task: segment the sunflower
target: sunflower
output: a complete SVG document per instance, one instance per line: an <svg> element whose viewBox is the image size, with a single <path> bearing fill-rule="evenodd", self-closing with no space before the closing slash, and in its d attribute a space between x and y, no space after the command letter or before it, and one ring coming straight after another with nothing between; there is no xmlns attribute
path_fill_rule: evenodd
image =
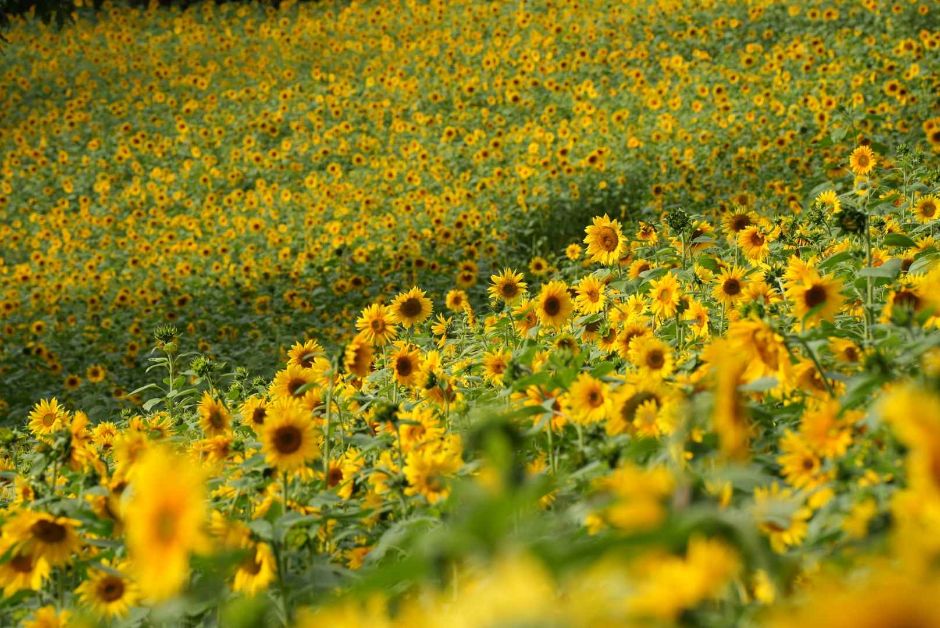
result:
<svg viewBox="0 0 940 628"><path fill-rule="evenodd" d="M642 259L637 259L630 263L627 273L630 279L634 279L639 278L641 274L653 269L654 267L648 260Z"/></svg>
<svg viewBox="0 0 940 628"><path fill-rule="evenodd" d="M645 375L661 378L665 378L671 374L673 369L673 359L671 347L651 334L643 337L635 339L632 344L629 353L630 361Z"/></svg>
<svg viewBox="0 0 940 628"><path fill-rule="evenodd" d="M76 625L72 620L72 613L67 610L57 611L54 606L45 606L36 610L32 620L27 620L22 623L22 628L67 628Z"/></svg>
<svg viewBox="0 0 940 628"><path fill-rule="evenodd" d="M468 308L469 304L467 293L463 290L457 289L452 289L447 294L445 298L445 306L450 310L454 312L463 312Z"/></svg>
<svg viewBox="0 0 940 628"><path fill-rule="evenodd" d="M242 422L247 425L255 432L259 434L267 415L267 402L265 398L258 395L255 395L245 400L240 410Z"/></svg>
<svg viewBox="0 0 940 628"><path fill-rule="evenodd" d="M773 238L773 234L764 232L759 226L751 226L742 230L738 235L737 242L745 256L752 261L760 261L767 257L769 253L769 246Z"/></svg>
<svg viewBox="0 0 940 628"><path fill-rule="evenodd" d="M2 529L3 537L11 540L20 548L37 558L42 558L52 567L68 563L82 542L75 529L81 524L76 520L30 510L23 510L5 523Z"/></svg>
<svg viewBox="0 0 940 628"><path fill-rule="evenodd" d="M494 350L484 354L483 359L484 378L488 381L497 385L501 385L512 355L507 350Z"/></svg>
<svg viewBox="0 0 940 628"><path fill-rule="evenodd" d="M739 208L734 211L727 212L722 219L722 223L730 241L736 240L740 232L756 223L756 217L753 213L742 208Z"/></svg>
<svg viewBox="0 0 940 628"><path fill-rule="evenodd" d="M315 359L323 356L324 352L322 347L314 340L308 340L302 343L298 342L293 345L288 353L288 364L300 366L302 368L309 368L313 367Z"/></svg>
<svg viewBox="0 0 940 628"><path fill-rule="evenodd" d="M626 360L629 360L629 353L633 343L636 339L653 334L652 333L650 326L642 320L638 319L631 319L629 322L625 323L617 335L614 346L619 356Z"/></svg>
<svg viewBox="0 0 940 628"><path fill-rule="evenodd" d="M814 200L815 204L824 208L831 214L839 213L841 210L841 202L835 190L829 189L818 194Z"/></svg>
<svg viewBox="0 0 940 628"><path fill-rule="evenodd" d="M228 434L231 428L231 414L222 402L216 399L207 391L205 391L198 407L198 412L200 419L200 424L206 435L211 437Z"/></svg>
<svg viewBox="0 0 940 628"><path fill-rule="evenodd" d="M523 280L523 275L509 268L505 268L500 274L495 274L491 276L491 285L488 289L491 299L496 300L501 300L507 304L513 304L525 295L527 285Z"/></svg>
<svg viewBox="0 0 940 628"><path fill-rule="evenodd" d="M308 413L301 404L290 398L276 399L269 407L267 419L261 434L262 448L268 464L282 471L292 471L303 467L307 461L318 457L319 451L314 425Z"/></svg>
<svg viewBox="0 0 940 628"><path fill-rule="evenodd" d="M390 355L389 361L396 380L401 385L407 387L414 386L417 381L421 367L422 359L420 350L412 345L408 344L401 344L396 352Z"/></svg>
<svg viewBox="0 0 940 628"><path fill-rule="evenodd" d="M389 308L380 304L372 304L364 309L356 323L357 329L359 329L363 338L373 345L384 346L396 338L397 332L394 326L393 314Z"/></svg>
<svg viewBox="0 0 940 628"><path fill-rule="evenodd" d="M55 397L50 400L42 400L34 406L28 417L29 421L29 428L32 433L37 436L43 436L51 434L56 431L63 428L68 418L68 413L59 404Z"/></svg>
<svg viewBox="0 0 940 628"><path fill-rule="evenodd" d="M586 228L586 235L584 242L587 246L587 253L593 262L610 265L616 263L624 251L626 245L619 222L611 219L606 214L602 217L595 217L592 224Z"/></svg>
<svg viewBox="0 0 940 628"><path fill-rule="evenodd" d="M197 464L164 446L158 445L146 449L131 471L131 497L125 511L126 540L133 576L140 589L142 596L154 602L170 598L182 588L188 579L190 553L207 548L202 526L206 520L206 496L203 472Z"/></svg>
<svg viewBox="0 0 940 628"><path fill-rule="evenodd" d="M107 371L102 365L96 365L90 365L86 371L86 379L91 383L100 383L105 379Z"/></svg>
<svg viewBox="0 0 940 628"><path fill-rule="evenodd" d="M544 285L539 294L536 301L536 312L541 325L558 329L565 324L573 309L572 300L565 282L556 280Z"/></svg>
<svg viewBox="0 0 940 628"><path fill-rule="evenodd" d="M118 563L112 567L106 560L102 563L107 569L90 569L88 578L77 587L76 591L83 606L90 609L99 616L107 618L116 618L125 616L132 607L136 605L139 599L139 593L132 579L126 576L127 563Z"/></svg>
<svg viewBox="0 0 940 628"><path fill-rule="evenodd" d="M268 392L272 399L281 398L290 398L301 399L305 394L311 390L310 384L314 384L315 376L311 369L306 369L296 364L292 364L276 373L269 387Z"/></svg>
<svg viewBox="0 0 940 628"><path fill-rule="evenodd" d="M709 327L709 311L706 306L696 299L690 299L688 306L682 315L683 320L691 322L690 328L694 331L696 337L701 338L708 337L710 332Z"/></svg>
<svg viewBox="0 0 940 628"><path fill-rule="evenodd" d="M923 195L917 202L914 207L914 212L919 222L924 223L928 223L936 219L940 208L940 198L934 195Z"/></svg>
<svg viewBox="0 0 940 628"><path fill-rule="evenodd" d="M866 175L872 171L876 164L876 158L874 153L869 146L859 146L850 154L849 164L850 170L857 176L862 176Z"/></svg>
<svg viewBox="0 0 940 628"><path fill-rule="evenodd" d="M412 289L397 296L388 308L391 313L391 320L402 325L406 329L421 323L430 317L433 309L431 301L426 297L425 292L414 286Z"/></svg>
<svg viewBox="0 0 940 628"><path fill-rule="evenodd" d="M587 275L581 279L575 287L576 294L575 305L579 312L586 314L593 314L599 312L604 308L607 299L606 290L606 284L594 275Z"/></svg>
<svg viewBox="0 0 940 628"><path fill-rule="evenodd" d="M246 556L236 568L232 590L252 596L267 589L277 576L277 570L275 557L271 547L267 543L257 542L248 547Z"/></svg>
<svg viewBox="0 0 940 628"><path fill-rule="evenodd" d="M581 257L582 253L582 249L580 245L576 243L572 243L567 246L565 250L565 254L568 259L572 261L576 261Z"/></svg>
<svg viewBox="0 0 940 628"><path fill-rule="evenodd" d="M670 431L674 421L671 419L676 402L672 393L667 389L662 381L654 378L632 377L616 389L612 396L612 409L606 424L606 430L609 435L638 432L648 436L655 436Z"/></svg>
<svg viewBox="0 0 940 628"><path fill-rule="evenodd" d="M570 410L570 415L574 421L583 424L597 423L606 419L612 409L612 401L606 384L587 373L581 373L570 386L567 397L567 404Z"/></svg>
<svg viewBox="0 0 940 628"><path fill-rule="evenodd" d="M805 538L808 531L807 522L812 515L812 511L804 506L798 496L790 489L782 489L775 483L768 488L759 487L754 490L753 518L757 521L759 530L769 537L772 549L779 554L785 553L788 547L800 545ZM789 513L782 517L780 513Z"/></svg>
<svg viewBox="0 0 940 628"><path fill-rule="evenodd" d="M550 270L550 266L547 260L540 256L535 256L530 261L529 266L529 270L532 275L539 276L546 274Z"/></svg>
<svg viewBox="0 0 940 628"><path fill-rule="evenodd" d="M786 289L787 297L794 303L794 313L799 321L804 321L811 326L825 320L831 320L841 309L844 303L844 299L841 294L842 282L831 275L822 276L816 275L796 284L789 284Z"/></svg>
<svg viewBox="0 0 940 628"><path fill-rule="evenodd" d="M671 273L666 273L659 279L651 282L649 295L651 300L650 308L654 315L662 319L669 318L675 315L680 299L680 289L678 281L675 275Z"/></svg>
<svg viewBox="0 0 940 628"><path fill-rule="evenodd" d="M727 307L732 307L736 302L742 298L747 283L744 279L744 271L736 267L730 267L723 270L718 277L712 290L712 294L715 299Z"/></svg>
<svg viewBox="0 0 940 628"><path fill-rule="evenodd" d="M0 563L0 585L3 589L4 596L9 597L21 590L40 590L46 578L50 575L51 567L45 559L27 548L16 547L16 543L6 539L0 545L0 554L5 555L5 560Z"/></svg>
<svg viewBox="0 0 940 628"><path fill-rule="evenodd" d="M779 444L780 454L777 458L782 474L789 484L799 489L813 489L827 481L826 475L821 473L822 462L819 456L795 433L790 430L786 430Z"/></svg>
<svg viewBox="0 0 940 628"><path fill-rule="evenodd" d="M77 375L71 374L65 377L63 384L64 389L69 391L73 391L80 387L81 383L81 378Z"/></svg>
<svg viewBox="0 0 940 628"><path fill-rule="evenodd" d="M407 455L403 471L408 484L405 490L405 495L423 495L432 505L445 498L450 494L447 478L457 472L460 468L462 463L459 448L444 442L439 443L428 443L424 446L412 449Z"/></svg>
<svg viewBox="0 0 940 628"><path fill-rule="evenodd" d="M368 376L372 369L372 365L374 358L374 351L370 343L360 336L355 337L346 347L344 354L344 367L346 371L360 378Z"/></svg>
<svg viewBox="0 0 940 628"><path fill-rule="evenodd" d="M748 456L751 427L750 419L745 402L738 388L743 383L747 362L746 358L730 350L733 345L722 339L712 345L714 360L712 367L715 373L714 392L714 401L712 411L712 422L713 428L719 439L720 451L725 457L736 460L744 459Z"/></svg>

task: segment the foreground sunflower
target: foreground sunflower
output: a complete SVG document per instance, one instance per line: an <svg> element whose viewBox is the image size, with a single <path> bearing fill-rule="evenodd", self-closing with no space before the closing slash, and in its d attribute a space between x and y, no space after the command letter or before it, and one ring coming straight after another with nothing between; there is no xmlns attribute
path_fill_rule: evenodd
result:
<svg viewBox="0 0 940 628"><path fill-rule="evenodd" d="M276 560L271 546L266 543L259 542L253 544L248 548L247 555L238 566L236 570L232 587L233 591L254 595L260 591L264 591L275 578L277 573Z"/></svg>
<svg viewBox="0 0 940 628"><path fill-rule="evenodd" d="M397 296L388 308L391 313L392 320L400 324L407 329L424 321L431 316L433 308L431 301L426 297L425 292L414 286L412 289Z"/></svg>
<svg viewBox="0 0 940 628"><path fill-rule="evenodd" d="M68 563L82 542L75 529L81 524L77 520L25 509L8 521L2 528L3 537L10 540L32 555L46 560L51 567Z"/></svg>
<svg viewBox="0 0 940 628"><path fill-rule="evenodd" d="M151 601L160 601L170 598L182 589L189 576L189 558L191 553L203 550L206 546L203 528L206 518L206 496L203 473L193 461L162 445L156 445L147 449L131 470L131 496L125 513L126 539L132 572L143 597Z"/></svg>
<svg viewBox="0 0 940 628"><path fill-rule="evenodd" d="M559 328L566 323L573 309L573 303L566 284L562 281L555 280L543 286L537 298L536 305L536 313L541 324L546 327Z"/></svg>
<svg viewBox="0 0 940 628"><path fill-rule="evenodd" d="M294 471L301 467L309 460L315 459L319 453L314 425L308 413L300 403L290 398L279 398L268 407L268 415L261 435L262 449L269 464L281 471Z"/></svg>
<svg viewBox="0 0 940 628"><path fill-rule="evenodd" d="M611 219L606 214L602 217L595 217L592 224L586 228L586 236L584 241L587 246L587 253L594 262L610 265L615 263L619 260L625 249L625 242L619 222Z"/></svg>

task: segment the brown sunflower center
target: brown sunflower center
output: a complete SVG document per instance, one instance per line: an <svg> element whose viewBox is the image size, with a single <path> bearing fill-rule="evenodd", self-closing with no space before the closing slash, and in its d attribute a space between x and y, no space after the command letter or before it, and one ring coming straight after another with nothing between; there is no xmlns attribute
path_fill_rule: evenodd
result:
<svg viewBox="0 0 940 628"><path fill-rule="evenodd" d="M215 409L209 412L208 420L209 424L215 429L221 429L225 427L225 422L221 412Z"/></svg>
<svg viewBox="0 0 940 628"><path fill-rule="evenodd" d="M259 574L263 566L257 557L257 550L253 550L250 555L242 562L240 566L242 570L253 576Z"/></svg>
<svg viewBox="0 0 940 628"><path fill-rule="evenodd" d="M921 205L921 213L924 217L931 218L936 214L937 206L932 202L926 202Z"/></svg>
<svg viewBox="0 0 940 628"><path fill-rule="evenodd" d="M254 408L251 419L253 423L257 425L261 425L264 423L266 416L266 409L262 407Z"/></svg>
<svg viewBox="0 0 940 628"><path fill-rule="evenodd" d="M588 405L594 408L601 406L603 402L603 397L599 390L591 390L587 396Z"/></svg>
<svg viewBox="0 0 940 628"><path fill-rule="evenodd" d="M375 319L370 322L370 327L373 332L377 334L384 332L385 328L385 322L380 319Z"/></svg>
<svg viewBox="0 0 940 628"><path fill-rule="evenodd" d="M125 588L124 582L121 578L114 576L108 576L100 581L97 588L98 598L105 602L114 602L122 598L124 594Z"/></svg>
<svg viewBox="0 0 940 628"><path fill-rule="evenodd" d="M544 312L549 316L554 316L558 314L561 310L561 304L559 299L554 296L549 296L545 301L543 307Z"/></svg>
<svg viewBox="0 0 940 628"><path fill-rule="evenodd" d="M420 315L422 311L422 305L419 299L415 297L410 297L401 304L399 312L406 318L414 318Z"/></svg>
<svg viewBox="0 0 940 628"><path fill-rule="evenodd" d="M638 408L645 402L652 400L656 403L657 407L661 405L658 397L651 392L642 391L633 395L624 402L620 409L621 418L628 423L632 423L635 418Z"/></svg>
<svg viewBox="0 0 940 628"><path fill-rule="evenodd" d="M412 373L414 369L411 359L407 356L402 356L396 359L395 369L399 376L406 377Z"/></svg>
<svg viewBox="0 0 940 628"><path fill-rule="evenodd" d="M33 569L34 564L31 555L26 554L16 556L9 561L9 563L13 570L19 573L30 573Z"/></svg>
<svg viewBox="0 0 940 628"><path fill-rule="evenodd" d="M616 250L619 243L619 238L616 232L613 228L604 226L606 227L599 228L597 240L602 249L608 252L612 252Z"/></svg>
<svg viewBox="0 0 940 628"><path fill-rule="evenodd" d="M827 295L825 287L817 284L812 286L811 288L804 293L804 302L808 308L813 308L821 304L825 303L827 299Z"/></svg>
<svg viewBox="0 0 940 628"><path fill-rule="evenodd" d="M41 519L32 525L30 529L33 536L44 544L56 544L61 542L66 538L67 529L62 525L45 519Z"/></svg>
<svg viewBox="0 0 940 628"><path fill-rule="evenodd" d="M893 303L896 306L904 307L916 311L920 306L921 301L919 296L908 290L899 290L895 295Z"/></svg>
<svg viewBox="0 0 940 628"><path fill-rule="evenodd" d="M287 425L281 427L276 430L273 439L276 450L282 454L291 454L297 451L301 447L303 438L301 430L295 426L291 425Z"/></svg>
<svg viewBox="0 0 940 628"><path fill-rule="evenodd" d="M293 396L297 396L297 391L307 383L304 379L300 378L293 378L288 381L287 386L289 393Z"/></svg>
<svg viewBox="0 0 940 628"><path fill-rule="evenodd" d="M732 277L725 280L723 284L723 291L726 295L730 296L734 296L738 295L741 291L741 287L740 283L738 279Z"/></svg>
<svg viewBox="0 0 940 628"><path fill-rule="evenodd" d="M731 225L732 231L737 232L742 230L751 224L751 220L749 216L745 214L738 214L733 217L731 221Z"/></svg>
<svg viewBox="0 0 940 628"><path fill-rule="evenodd" d="M501 293L503 297L509 299L513 298L518 295L519 291L518 285L512 282L507 282L502 284L501 289Z"/></svg>
<svg viewBox="0 0 940 628"><path fill-rule="evenodd" d="M658 349L654 349L649 351L646 357L646 363L649 368L656 370L661 369L665 363L665 358L662 351Z"/></svg>
<svg viewBox="0 0 940 628"><path fill-rule="evenodd" d="M342 469L338 467L330 467L328 474L327 483L329 487L333 487L340 483L343 480L344 476Z"/></svg>

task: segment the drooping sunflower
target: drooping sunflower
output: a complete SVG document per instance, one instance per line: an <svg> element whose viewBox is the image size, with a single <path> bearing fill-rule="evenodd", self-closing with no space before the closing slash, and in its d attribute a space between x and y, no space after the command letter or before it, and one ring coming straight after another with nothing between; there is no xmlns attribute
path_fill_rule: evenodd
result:
<svg viewBox="0 0 940 628"><path fill-rule="evenodd" d="M110 565L107 561L103 561L103 565L109 569L90 569L87 579L79 585L76 591L83 606L90 609L100 617L111 618L124 617L139 600L139 593L136 585L131 578L125 575L127 568L126 562Z"/></svg>
<svg viewBox="0 0 940 628"><path fill-rule="evenodd" d="M634 340L629 351L630 360L641 372L648 376L663 378L668 377L673 371L673 357L671 347L651 334Z"/></svg>
<svg viewBox="0 0 940 628"><path fill-rule="evenodd" d="M411 387L417 382L421 367L422 359L420 350L416 347L406 343L402 343L397 350L389 356L389 363L393 371L396 380L401 386Z"/></svg>
<svg viewBox="0 0 940 628"><path fill-rule="evenodd" d="M587 373L581 373L570 386L567 397L567 404L570 409L570 416L576 422L584 424L596 423L605 420L612 409L612 401L606 384Z"/></svg>
<svg viewBox="0 0 940 628"><path fill-rule="evenodd" d="M384 346L394 340L397 335L391 310L386 306L379 304L372 304L364 309L356 323L356 327L360 330L362 337L372 345Z"/></svg>
<svg viewBox="0 0 940 628"><path fill-rule="evenodd" d="M919 222L926 224L936 219L938 215L938 210L940 210L940 198L934 195L923 195L914 206L914 212Z"/></svg>
<svg viewBox="0 0 940 628"><path fill-rule="evenodd" d="M649 295L650 299L650 308L654 315L661 319L669 318L675 315L680 299L680 289L678 281L676 277L673 273L666 273L660 278L651 282Z"/></svg>
<svg viewBox="0 0 940 628"><path fill-rule="evenodd" d="M581 279L575 287L576 294L575 305L579 312L586 314L592 314L600 311L604 308L607 299L606 290L606 283L593 275L587 275Z"/></svg>
<svg viewBox="0 0 940 628"><path fill-rule="evenodd" d="M206 391L203 395L198 407L198 412L200 419L200 425L207 436L211 437L224 435L230 432L231 426L231 414L224 404Z"/></svg>
<svg viewBox="0 0 940 628"><path fill-rule="evenodd" d="M355 337L346 347L344 354L344 367L346 371L360 378L368 376L372 369L372 365L374 358L374 351L370 343L360 336Z"/></svg>
<svg viewBox="0 0 940 628"><path fill-rule="evenodd" d="M297 401L287 398L280 398L271 403L262 433L262 449L269 464L282 471L294 471L305 465L307 461L318 458L319 450L315 427L308 411Z"/></svg>
<svg viewBox="0 0 940 628"><path fill-rule="evenodd" d="M501 300L507 304L513 304L525 295L527 285L523 280L523 275L509 268L505 268L502 272L491 276L491 285L488 289L491 299L496 300Z"/></svg>
<svg viewBox="0 0 940 628"><path fill-rule="evenodd" d="M611 219L606 213L603 217L595 217L592 224L586 228L586 236L584 241L587 246L587 253L594 262L610 265L616 263L624 251L626 245L619 222Z"/></svg>
<svg viewBox="0 0 940 628"><path fill-rule="evenodd" d="M206 495L203 472L199 465L163 445L156 445L147 449L133 467L130 476L132 490L125 514L126 538L132 573L143 597L151 601L161 601L173 596L183 587L189 577L189 558L191 553L206 549L207 543L203 528L206 518Z"/></svg>
<svg viewBox="0 0 940 628"><path fill-rule="evenodd" d="M3 537L12 540L20 548L37 558L42 558L53 567L68 563L82 542L76 530L81 523L74 519L59 517L46 513L29 510L23 510L5 523L2 529Z"/></svg>
<svg viewBox="0 0 940 628"><path fill-rule="evenodd" d="M565 324L573 310L573 303L566 284L562 281L555 280L543 286L537 298L536 307L536 313L541 324L546 327L559 328Z"/></svg>
<svg viewBox="0 0 940 628"><path fill-rule="evenodd" d="M859 146L850 154L849 165L852 172L857 176L862 176L866 175L872 171L876 164L876 158L874 153L869 146Z"/></svg>
<svg viewBox="0 0 940 628"><path fill-rule="evenodd" d="M425 292L417 287L414 287L408 291L397 296L388 308L391 313L391 320L400 324L407 329L424 321L430 317L433 309L431 301L426 297Z"/></svg>
<svg viewBox="0 0 940 628"><path fill-rule="evenodd" d="M43 436L51 434L56 431L63 428L67 422L68 414L59 404L55 397L50 400L42 400L37 403L29 415L29 428L32 433L37 436Z"/></svg>
<svg viewBox="0 0 940 628"><path fill-rule="evenodd" d="M735 267L728 267L723 270L717 278L714 286L712 290L712 294L716 300L728 307L733 307L735 303L743 297L746 286L743 269Z"/></svg>
<svg viewBox="0 0 940 628"><path fill-rule="evenodd" d="M275 557L271 547L267 543L259 542L250 545L247 549L247 555L236 568L232 589L237 592L254 595L267 589L271 582L276 578L277 572Z"/></svg>

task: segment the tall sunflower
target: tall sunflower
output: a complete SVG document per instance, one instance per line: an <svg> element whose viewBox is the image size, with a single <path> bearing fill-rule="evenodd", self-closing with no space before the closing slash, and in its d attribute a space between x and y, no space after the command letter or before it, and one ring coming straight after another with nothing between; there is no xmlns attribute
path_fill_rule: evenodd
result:
<svg viewBox="0 0 940 628"><path fill-rule="evenodd" d="M363 338L373 345L383 346L394 340L397 334L394 324L393 312L386 306L379 304L372 304L364 309L356 323L357 329L359 329Z"/></svg>
<svg viewBox="0 0 940 628"><path fill-rule="evenodd" d="M611 219L606 214L602 217L595 217L592 224L586 228L586 236L584 241L587 246L587 253L594 262L610 265L616 263L623 253L626 245L619 222Z"/></svg>
<svg viewBox="0 0 940 628"><path fill-rule="evenodd" d="M426 297L425 292L414 286L412 289L397 296L388 308L391 314L392 321L399 323L406 329L422 322L431 316L433 308L431 301Z"/></svg>
<svg viewBox="0 0 940 628"><path fill-rule="evenodd" d="M304 466L307 461L318 457L319 451L315 428L309 414L299 402L288 398L281 398L274 401L269 407L268 416L261 435L262 449L269 464L282 471L294 471Z"/></svg>
<svg viewBox="0 0 940 628"><path fill-rule="evenodd" d="M874 153L869 146L859 146L851 153L849 161L849 166L852 172L857 176L864 176L871 172L874 168L877 161Z"/></svg>
<svg viewBox="0 0 940 628"><path fill-rule="evenodd" d="M146 450L131 470L131 498L127 505L125 516L126 541L133 575L143 596L151 601L165 600L176 594L185 584L189 575L189 558L191 553L205 549L206 543L203 528L206 521L206 495L203 472L193 461L162 445L155 445Z"/></svg>
<svg viewBox="0 0 940 628"><path fill-rule="evenodd" d="M546 327L559 328L566 323L573 309L573 303L566 284L562 281L555 280L544 285L537 298L536 307L536 313L541 324Z"/></svg>
<svg viewBox="0 0 940 628"><path fill-rule="evenodd" d="M42 400L34 406L28 417L29 422L28 425L31 432L37 436L45 436L63 428L66 423L69 415L59 403L55 397L50 400Z"/></svg>

